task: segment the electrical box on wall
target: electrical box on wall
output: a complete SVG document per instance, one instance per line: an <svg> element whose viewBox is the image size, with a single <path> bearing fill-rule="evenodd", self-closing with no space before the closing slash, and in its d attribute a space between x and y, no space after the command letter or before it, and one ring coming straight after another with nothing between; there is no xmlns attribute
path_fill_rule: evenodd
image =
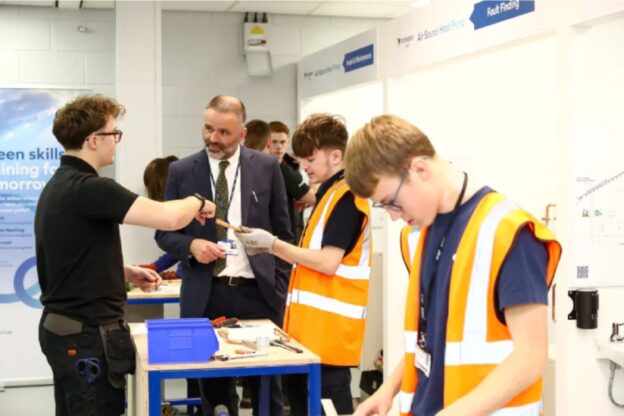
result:
<svg viewBox="0 0 624 416"><path fill-rule="evenodd" d="M244 26L244 51L246 58L249 74L253 76L267 76L272 74L272 69L268 39L268 35L269 23L268 25L266 14L263 15L262 22L256 22L259 14L255 13L254 22L250 22L248 18L249 12L246 16Z"/></svg>

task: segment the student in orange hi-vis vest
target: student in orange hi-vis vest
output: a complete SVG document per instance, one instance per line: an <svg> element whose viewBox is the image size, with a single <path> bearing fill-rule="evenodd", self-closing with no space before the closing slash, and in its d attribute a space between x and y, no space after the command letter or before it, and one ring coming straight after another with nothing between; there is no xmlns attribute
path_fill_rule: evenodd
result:
<svg viewBox="0 0 624 416"><path fill-rule="evenodd" d="M470 178L467 173L440 157L425 134L409 123L395 116L383 115L375 118L354 134L346 150L346 183L357 196L371 198L376 206L385 208L393 220L402 219L412 228L420 230L417 245L408 229L402 233L402 253L410 272L405 315L405 358L377 391L356 409L354 415L386 415L390 410L394 396L399 395L400 414L418 416L471 416L476 415L537 416L542 414L542 376L547 360L547 294L561 254L561 247L551 232L536 219L504 196Z"/></svg>
<svg viewBox="0 0 624 416"><path fill-rule="evenodd" d="M299 126L293 136L293 151L312 182L321 182L316 197L316 204L306 225L298 247L280 240L264 230L248 229L236 235L250 254L268 251L293 264L286 305L284 324L285 331L321 358L321 396L332 400L339 414L349 414L354 411L350 389L350 368L359 364L364 333L372 252L370 218L370 205L367 199L354 196L344 180L344 156L348 135L345 125L339 118L326 114L317 114L309 117ZM307 381L305 375L291 375L287 381L292 415L307 415Z"/></svg>

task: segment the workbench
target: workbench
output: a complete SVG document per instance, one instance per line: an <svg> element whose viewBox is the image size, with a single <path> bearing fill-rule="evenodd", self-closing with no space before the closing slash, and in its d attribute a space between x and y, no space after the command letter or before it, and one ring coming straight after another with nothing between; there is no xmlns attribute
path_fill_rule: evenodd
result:
<svg viewBox="0 0 624 416"><path fill-rule="evenodd" d="M147 331L144 323L131 323L130 327L136 352L136 368L134 376L128 376L128 416L160 416L161 396L161 383L164 379L251 376L261 376L260 402L260 416L269 415L269 375L308 373L309 415L321 415L320 388L320 361L318 357L293 339L289 343L303 350L303 353L296 353L272 346L263 349L269 354L264 356L236 359L225 361L212 360L202 363L150 364L147 359ZM220 340L220 349L215 355L233 355L240 345L228 344ZM267 320L245 322L255 323L272 324Z"/></svg>
<svg viewBox="0 0 624 416"><path fill-rule="evenodd" d="M180 299L180 295L181 279L175 279L173 280L164 280L159 289L153 292L143 292L140 288L136 287L131 290L127 293L127 304L130 305L156 304L175 303L179 303Z"/></svg>

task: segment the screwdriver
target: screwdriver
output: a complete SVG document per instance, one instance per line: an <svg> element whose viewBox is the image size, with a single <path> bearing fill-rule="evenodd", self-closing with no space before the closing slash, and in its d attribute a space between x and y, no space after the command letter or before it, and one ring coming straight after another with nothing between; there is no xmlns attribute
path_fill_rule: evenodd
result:
<svg viewBox="0 0 624 416"><path fill-rule="evenodd" d="M299 353L303 353L303 350L302 350L298 348L282 342L278 340L270 341L270 345L282 348L292 352Z"/></svg>

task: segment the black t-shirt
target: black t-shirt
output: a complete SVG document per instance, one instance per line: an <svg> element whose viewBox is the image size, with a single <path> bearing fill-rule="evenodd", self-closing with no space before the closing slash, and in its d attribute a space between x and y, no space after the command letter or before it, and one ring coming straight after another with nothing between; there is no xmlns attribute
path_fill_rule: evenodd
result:
<svg viewBox="0 0 624 416"><path fill-rule="evenodd" d="M355 246L360 235L362 224L364 220L364 214L357 209L355 202L353 193L350 191L345 193L336 205L325 226L323 234L322 247L329 246L337 247L345 250L345 256L350 253ZM333 185L344 177L344 170L341 170L324 183L320 185L316 195L317 204L328 190Z"/></svg>
<svg viewBox="0 0 624 416"><path fill-rule="evenodd" d="M301 211L295 211L294 208L295 201L301 199L310 189L303 179L300 173L288 164L283 162L280 165L281 172L284 180L287 194L288 207L291 223L291 228L296 242L298 242L303 228L303 216Z"/></svg>
<svg viewBox="0 0 624 416"><path fill-rule="evenodd" d="M123 309L126 299L125 283L119 225L138 196L110 179L99 177L96 171L82 159L66 155L61 157L61 164L42 192L38 202L35 218L35 235L38 278L42 292L41 301L47 311L60 313L90 324L100 324L110 322L123 316Z"/></svg>

